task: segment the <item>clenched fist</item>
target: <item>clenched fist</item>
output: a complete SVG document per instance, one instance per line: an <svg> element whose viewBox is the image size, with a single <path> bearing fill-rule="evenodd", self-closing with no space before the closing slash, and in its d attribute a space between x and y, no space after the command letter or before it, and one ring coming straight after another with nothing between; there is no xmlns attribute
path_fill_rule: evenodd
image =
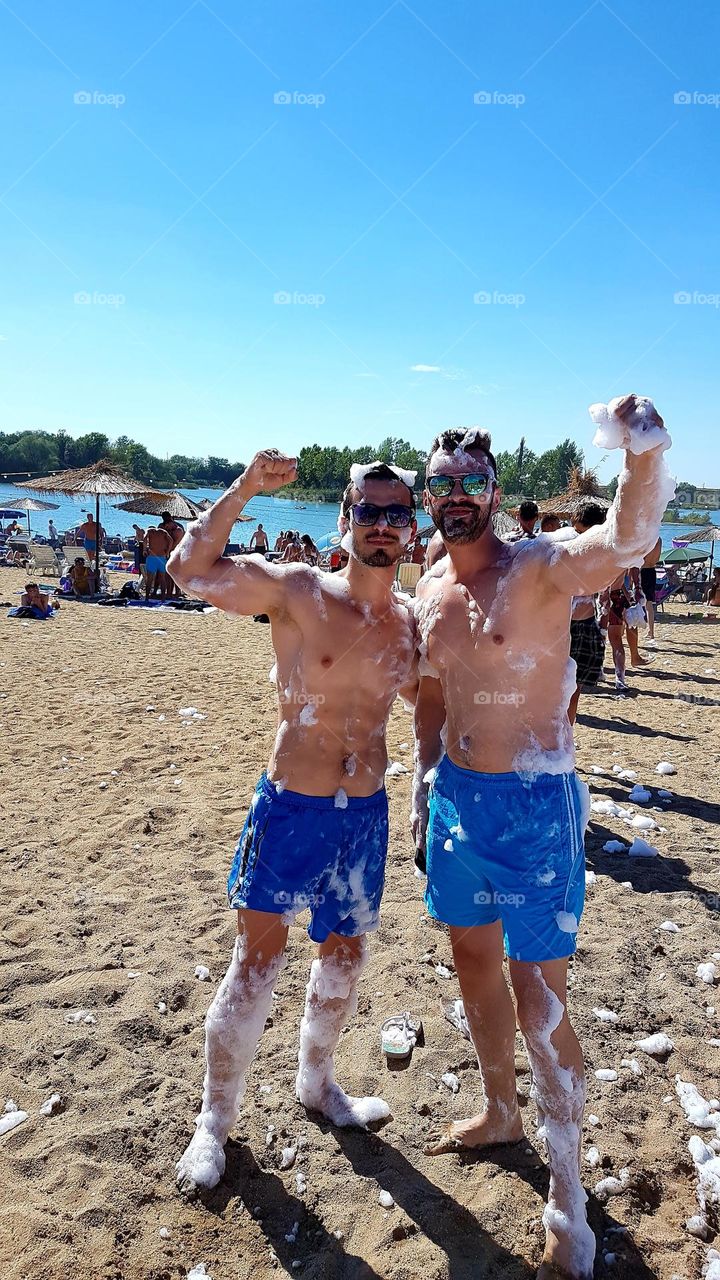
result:
<svg viewBox="0 0 720 1280"><path fill-rule="evenodd" d="M244 491L254 495L273 492L294 481L297 477L297 459L286 455L275 449L264 449L255 454L250 463L239 479L239 483Z"/></svg>

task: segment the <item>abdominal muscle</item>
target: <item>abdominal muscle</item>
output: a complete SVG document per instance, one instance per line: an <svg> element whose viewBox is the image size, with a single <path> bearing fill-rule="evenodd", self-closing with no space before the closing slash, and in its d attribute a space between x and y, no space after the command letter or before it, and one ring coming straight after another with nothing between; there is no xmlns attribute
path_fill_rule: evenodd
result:
<svg viewBox="0 0 720 1280"><path fill-rule="evenodd" d="M268 777L282 788L313 796L332 796L342 789L347 796L371 796L383 786L387 759L385 740L385 716L378 722L378 708L373 708L375 715L363 717L348 717L344 710L338 715L307 703L311 709L307 719L316 718L317 723L299 723L294 706L289 719L280 708L277 735L268 766Z"/></svg>

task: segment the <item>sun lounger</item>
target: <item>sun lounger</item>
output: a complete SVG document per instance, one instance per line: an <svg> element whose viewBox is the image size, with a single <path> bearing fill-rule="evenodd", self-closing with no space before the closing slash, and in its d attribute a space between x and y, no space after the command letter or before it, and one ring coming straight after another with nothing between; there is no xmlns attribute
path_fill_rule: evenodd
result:
<svg viewBox="0 0 720 1280"><path fill-rule="evenodd" d="M54 550L50 546L33 544L30 548L30 554L28 566L29 572L61 577L61 566Z"/></svg>
<svg viewBox="0 0 720 1280"><path fill-rule="evenodd" d="M396 584L401 591L414 596L417 584L423 572L423 566L419 564L400 562L396 574Z"/></svg>

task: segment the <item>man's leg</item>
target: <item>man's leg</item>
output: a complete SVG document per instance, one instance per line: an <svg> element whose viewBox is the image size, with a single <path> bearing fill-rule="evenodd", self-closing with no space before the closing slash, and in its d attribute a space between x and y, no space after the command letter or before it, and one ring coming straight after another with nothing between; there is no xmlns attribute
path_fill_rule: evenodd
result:
<svg viewBox="0 0 720 1280"><path fill-rule="evenodd" d="M650 660L642 657L639 652L639 634L637 628L626 626L628 645L630 652L630 665L633 667L648 665Z"/></svg>
<svg viewBox="0 0 720 1280"><path fill-rule="evenodd" d="M655 605L652 601L648 600L646 602L647 624L647 629L646 640L654 640Z"/></svg>
<svg viewBox="0 0 720 1280"><path fill-rule="evenodd" d="M299 1068L296 1083L296 1095L306 1109L322 1113L335 1125L341 1127L364 1127L370 1122L387 1117L391 1113L388 1104L379 1097L354 1097L347 1095L335 1081L333 1057L343 1027L357 1011L357 987L360 975L367 961L367 944L364 936L346 937L331 933L319 947L318 958L313 961L307 990L304 1014L300 1028Z"/></svg>
<svg viewBox="0 0 720 1280"><path fill-rule="evenodd" d="M145 580L145 598L146 602L149 600L151 592L153 591L155 580L155 574L151 572L146 571Z"/></svg>
<svg viewBox="0 0 720 1280"><path fill-rule="evenodd" d="M467 928L449 927L454 960L473 1042L477 1054L485 1097L485 1110L469 1119L453 1123L447 1137L471 1148L521 1140L523 1128L517 1100L515 1070L515 1010L503 970L503 936L501 922L494 923ZM446 1149L446 1140L440 1142L435 1150L429 1149L430 1154L440 1153Z"/></svg>
<svg viewBox="0 0 720 1280"><path fill-rule="evenodd" d="M288 930L280 915L241 909L238 913L238 933L230 966L208 1011L205 1026L206 1071L201 1110L196 1120L196 1132L177 1165L177 1183L182 1190L189 1191L197 1187L212 1188L218 1183L225 1170L225 1146L230 1131L236 1120L245 1090L245 1080L270 1009L273 986L282 965Z"/></svg>
<svg viewBox="0 0 720 1280"><path fill-rule="evenodd" d="M568 718L571 725L574 725L576 721L579 699L581 690L579 685L577 685L570 700L568 708Z"/></svg>
<svg viewBox="0 0 720 1280"><path fill-rule="evenodd" d="M613 624L608 627L608 639L611 646L615 671L615 682L616 688L626 689L625 674L625 652L623 642L623 626Z"/></svg>
<svg viewBox="0 0 720 1280"><path fill-rule="evenodd" d="M550 1187L548 1203L542 1219L546 1229L546 1249L537 1280L552 1280L556 1277L565 1277L569 1280L591 1280L595 1250L595 1239L586 1218L586 1196L580 1180L580 1150L585 1089L584 1063L580 1046L567 1014L566 1001L567 958L536 964L510 960L510 970L517 1001L518 1022L526 1042L534 1077L533 1091L541 1123L538 1133L546 1141L550 1171Z"/></svg>

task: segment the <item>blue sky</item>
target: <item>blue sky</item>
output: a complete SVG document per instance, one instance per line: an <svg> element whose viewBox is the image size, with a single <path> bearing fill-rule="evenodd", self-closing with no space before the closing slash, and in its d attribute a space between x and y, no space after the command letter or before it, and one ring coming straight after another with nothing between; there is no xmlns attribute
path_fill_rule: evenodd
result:
<svg viewBox="0 0 720 1280"><path fill-rule="evenodd" d="M293 450L311 442L360 445L394 434L424 448L441 426L480 423L491 430L496 448L514 448L523 433L538 452L570 434L596 463L587 404L631 389L654 397L674 435L673 469L683 479L718 485L718 133L720 129L717 8L710 5L563 3L552 6L373 0L361 5L172 0L64 4L0 3L1 233L4 280L0 302L0 429L43 428L128 434L158 453L216 454L246 460L260 443ZM605 479L617 469L613 457L600 466Z"/></svg>

